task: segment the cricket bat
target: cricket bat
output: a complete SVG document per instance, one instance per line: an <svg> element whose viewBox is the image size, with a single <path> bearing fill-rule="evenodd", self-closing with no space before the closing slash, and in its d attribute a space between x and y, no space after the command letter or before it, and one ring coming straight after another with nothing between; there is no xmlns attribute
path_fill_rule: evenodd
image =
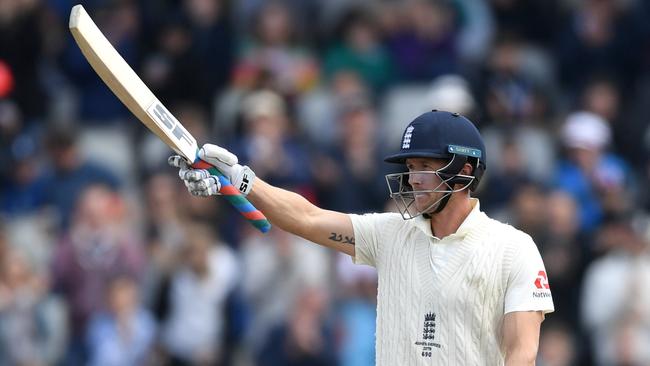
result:
<svg viewBox="0 0 650 366"><path fill-rule="evenodd" d="M213 166L197 158L198 145L195 139L156 97L110 43L96 25L81 4L72 7L69 23L70 31L83 54L93 68L103 81L131 112L151 131L177 153L185 158L193 167L208 170L219 179L221 186L220 193L245 217L257 228L264 233L270 229L270 224L266 217L251 204L231 183L224 175Z"/></svg>

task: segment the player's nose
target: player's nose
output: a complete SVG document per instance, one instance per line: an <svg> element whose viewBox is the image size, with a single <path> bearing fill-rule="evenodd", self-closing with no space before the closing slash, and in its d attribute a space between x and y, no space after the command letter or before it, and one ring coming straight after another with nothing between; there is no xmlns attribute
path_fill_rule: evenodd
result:
<svg viewBox="0 0 650 366"><path fill-rule="evenodd" d="M421 174L413 173L409 173L408 176L408 181L409 185L413 186L417 186L421 184L422 184L422 179Z"/></svg>

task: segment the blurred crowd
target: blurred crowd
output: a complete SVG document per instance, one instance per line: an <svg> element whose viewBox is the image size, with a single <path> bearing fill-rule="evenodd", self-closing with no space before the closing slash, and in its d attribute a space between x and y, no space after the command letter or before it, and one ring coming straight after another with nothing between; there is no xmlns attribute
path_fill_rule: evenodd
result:
<svg viewBox="0 0 650 366"><path fill-rule="evenodd" d="M487 143L487 172L478 194L482 209L532 235L546 263L556 309L543 324L537 365L650 365L650 153L650 2L642 0L91 0L82 2L107 37L153 91L200 141L223 144L268 182L298 192L324 208L354 213L391 210L383 174L399 169L382 163L382 155L397 147L404 126L425 110L440 109L463 113L478 125ZM67 29L71 0L0 0L0 365L373 365L377 278L374 270L276 229L265 235L257 232L222 200L191 198L166 162L170 150L133 118L96 75L77 48Z"/></svg>

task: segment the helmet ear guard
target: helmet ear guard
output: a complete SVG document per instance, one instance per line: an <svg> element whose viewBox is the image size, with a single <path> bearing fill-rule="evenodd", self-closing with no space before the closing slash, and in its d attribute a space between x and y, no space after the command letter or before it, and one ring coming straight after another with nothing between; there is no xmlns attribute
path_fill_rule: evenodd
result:
<svg viewBox="0 0 650 366"><path fill-rule="evenodd" d="M471 190L470 191L474 192L477 188L485 171L485 164L481 162L479 158L476 158L476 161L474 165L473 174L474 178L469 188Z"/></svg>
<svg viewBox="0 0 650 366"><path fill-rule="evenodd" d="M479 158L471 157L454 153L449 163L444 167L438 171L439 176L448 183L452 187L457 184L468 187L471 191L475 191L485 170L483 164L481 164ZM472 170L471 175L460 174L466 163L470 163L472 166Z"/></svg>

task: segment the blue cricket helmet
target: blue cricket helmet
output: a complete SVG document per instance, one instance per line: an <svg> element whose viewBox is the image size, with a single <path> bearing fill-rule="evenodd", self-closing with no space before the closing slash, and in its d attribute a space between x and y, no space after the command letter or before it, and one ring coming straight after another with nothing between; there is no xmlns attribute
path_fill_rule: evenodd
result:
<svg viewBox="0 0 650 366"><path fill-rule="evenodd" d="M471 191L475 190L486 168L486 152L483 140L478 130L470 120L456 113L434 110L425 113L413 120L406 128L402 136L400 151L385 158L385 162L404 164L407 158L433 158L446 159L452 162L442 173L447 174L451 177L459 173L466 162L470 163L474 168L472 175L473 179L469 187ZM463 181L451 181L451 183L463 183Z"/></svg>

